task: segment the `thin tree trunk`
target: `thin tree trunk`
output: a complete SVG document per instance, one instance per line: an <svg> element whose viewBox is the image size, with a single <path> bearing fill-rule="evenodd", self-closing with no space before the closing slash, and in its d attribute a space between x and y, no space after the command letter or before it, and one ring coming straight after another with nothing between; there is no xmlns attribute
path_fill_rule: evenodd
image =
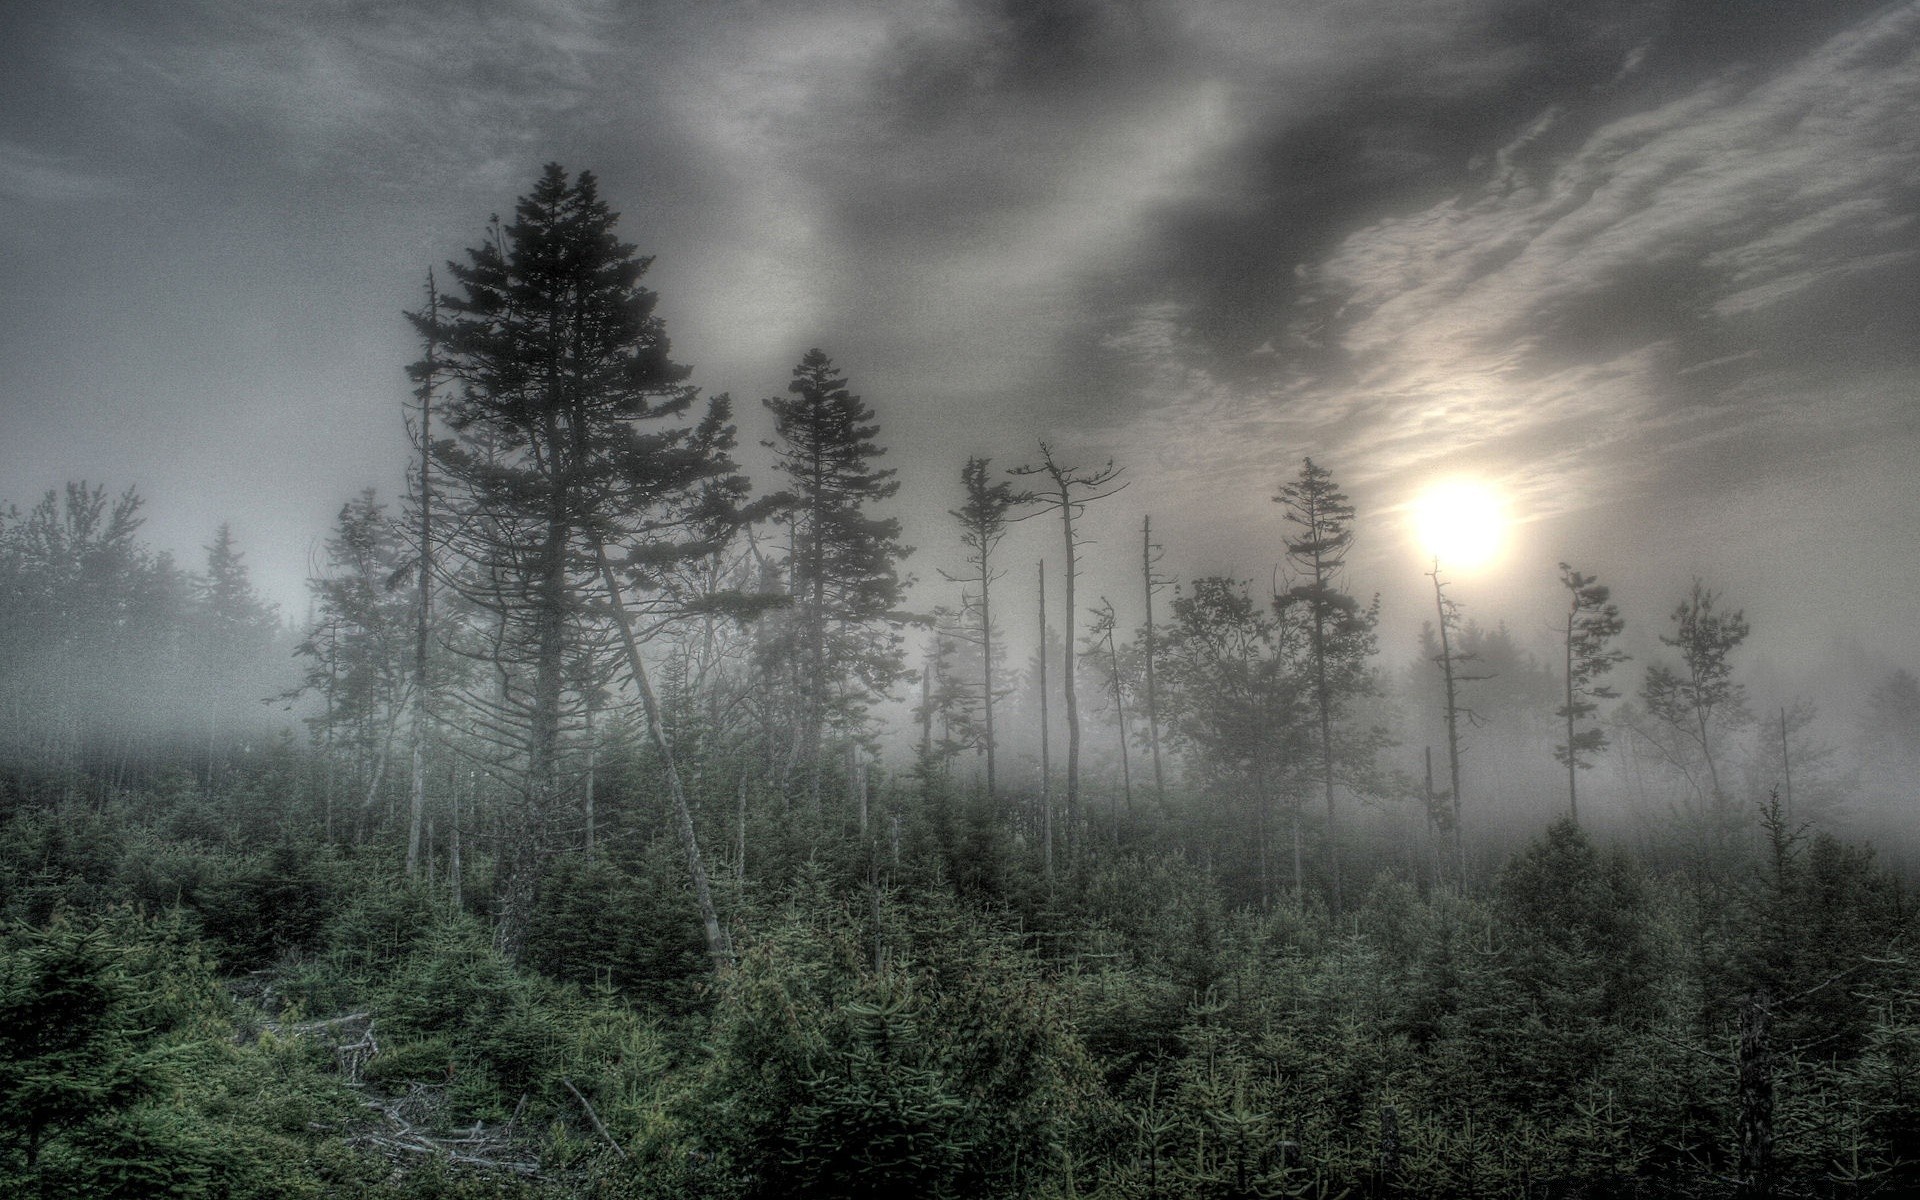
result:
<svg viewBox="0 0 1920 1200"><path fill-rule="evenodd" d="M714 969L719 972L731 964L735 956L728 935L718 919L701 855L690 809L670 741L663 725L659 705L633 634L625 604L601 539L595 534L594 547L599 568L613 611L633 682L641 698L648 734L661 760L674 812L675 825L682 845Z"/></svg>
<svg viewBox="0 0 1920 1200"><path fill-rule="evenodd" d="M1070 497L1064 484L1061 488L1061 512L1063 523L1065 558L1065 604L1067 636L1063 637L1063 688L1068 730L1066 776L1066 837L1069 856L1077 854L1081 833L1079 766L1080 762L1081 734L1076 686L1075 613L1075 588L1077 568Z"/></svg>
<svg viewBox="0 0 1920 1200"><path fill-rule="evenodd" d="M449 852L449 887L451 907L456 914L464 907L462 847L462 829L459 780L456 767L452 772L449 782L451 817Z"/></svg>
<svg viewBox="0 0 1920 1200"><path fill-rule="evenodd" d="M1050 796L1050 736L1047 661L1045 642L1046 630L1045 568L1043 558L1039 563L1038 573L1039 595L1038 656L1039 669L1041 768L1040 793L1044 868L1047 876L1051 880L1053 869L1053 826Z"/></svg>
<svg viewBox="0 0 1920 1200"><path fill-rule="evenodd" d="M737 883L744 882L745 876L746 848L746 824L748 801L748 772L742 770L738 786L736 804L736 838L734 874Z"/></svg>
<svg viewBox="0 0 1920 1200"><path fill-rule="evenodd" d="M1120 666L1114 630L1110 628L1108 632L1108 644L1114 683L1114 694L1119 734L1119 744L1123 776L1123 792L1126 810L1129 820L1134 816L1132 795L1126 717L1121 688Z"/></svg>
<svg viewBox="0 0 1920 1200"><path fill-rule="evenodd" d="M585 712L585 732L587 740L587 755L584 786L585 851L590 857L595 849L596 821L596 791L597 739L594 727L594 710L589 702Z"/></svg>
<svg viewBox="0 0 1920 1200"><path fill-rule="evenodd" d="M1437 558L1433 572L1445 693L1445 713L1448 743L1448 756L1452 803L1455 819L1454 835L1460 888L1464 893L1467 883L1466 856L1462 818L1462 805L1456 684L1448 630L1448 622Z"/></svg>
<svg viewBox="0 0 1920 1200"><path fill-rule="evenodd" d="M1327 821L1325 836L1330 908L1337 916L1343 907L1338 816L1335 798L1334 764L1331 741L1331 695L1327 670L1325 597L1331 586L1332 569L1324 562L1318 546L1321 533L1318 504L1309 507L1310 532L1315 541L1313 560L1315 595L1312 647L1321 749L1321 761Z"/></svg>
<svg viewBox="0 0 1920 1200"><path fill-rule="evenodd" d="M1737 1194L1743 1200L1765 1200L1774 1193L1773 1152L1774 1081L1770 1032L1771 999L1764 986L1743 1000L1740 1011L1740 1036L1737 1061L1738 1091L1738 1132L1739 1154Z"/></svg>
<svg viewBox="0 0 1920 1200"><path fill-rule="evenodd" d="M983 549L981 555L980 627L981 631L983 690L982 694L986 773L986 795L991 811L996 789L996 755L994 717L994 652L989 597L991 574L987 552Z"/></svg>
<svg viewBox="0 0 1920 1200"><path fill-rule="evenodd" d="M1565 687L1567 768L1571 817L1575 824L1579 823L1577 799L1577 759L1575 737L1575 711L1573 645L1576 616L1579 610L1579 594L1576 590L1572 607L1569 612L1565 638Z"/></svg>
<svg viewBox="0 0 1920 1200"><path fill-rule="evenodd" d="M420 425L418 561L414 669L415 698L409 797L409 831L405 870L408 880L415 879L420 858L422 825L425 814L427 766L426 744L430 726L430 700L428 667L431 612L431 438L432 402L436 370L437 335L427 338L425 370L420 389ZM428 274L428 317L431 328L438 329L438 296L432 269Z"/></svg>
<svg viewBox="0 0 1920 1200"><path fill-rule="evenodd" d="M1793 807L1790 754L1786 708L1780 708L1780 735L1783 765L1785 816L1789 823L1792 819Z"/></svg>
<svg viewBox="0 0 1920 1200"><path fill-rule="evenodd" d="M1164 807L1165 801L1164 782L1157 715L1156 658L1156 636L1152 604L1154 589L1152 547L1150 532L1150 516L1143 517L1143 572L1145 607L1145 704L1157 802Z"/></svg>

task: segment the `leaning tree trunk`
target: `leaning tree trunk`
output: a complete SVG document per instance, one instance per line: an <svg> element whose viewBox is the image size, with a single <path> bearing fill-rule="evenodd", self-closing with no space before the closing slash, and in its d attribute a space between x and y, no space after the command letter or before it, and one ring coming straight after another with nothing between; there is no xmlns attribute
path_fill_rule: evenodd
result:
<svg viewBox="0 0 1920 1200"><path fill-rule="evenodd" d="M673 808L675 826L684 851L711 958L716 972L726 969L735 958L727 932L718 919L689 806L673 750L662 721L660 707L634 637L625 604L601 539L595 534L594 545L600 573L610 601L633 682L641 698L648 734L661 760Z"/></svg>

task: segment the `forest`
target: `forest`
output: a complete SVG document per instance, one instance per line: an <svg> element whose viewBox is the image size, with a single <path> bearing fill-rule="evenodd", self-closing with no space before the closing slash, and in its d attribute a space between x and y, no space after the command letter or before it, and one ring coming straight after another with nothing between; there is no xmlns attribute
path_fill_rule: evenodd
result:
<svg viewBox="0 0 1920 1200"><path fill-rule="evenodd" d="M1920 755L1920 680L1884 663L1842 745L1809 704L1758 705L1743 678L1747 616L1709 580L1676 580L1671 610L1624 613L1604 581L1565 562L1551 656L1464 609L1440 560L1420 646L1382 645L1379 603L1347 567L1359 517L1334 464L1280 450L1267 487L1287 557L1247 578L1169 576L1148 513L1130 546L1088 541L1085 515L1125 505L1130 471L1018 433L1007 459L956 462L949 480L897 478L880 417L826 352L807 349L766 410L772 477L749 478L730 396L703 396L672 352L646 269L592 176L553 166L459 258L425 274L395 427L414 459L402 495L345 497L297 617L265 601L225 526L192 568L145 544L139 492L74 481L0 521L0 1194L51 1197L1721 1197L1909 1195L1920 1189L1920 974L1904 845L1877 855L1847 811L1909 812ZM946 497L947 541L909 548L892 507L904 485ZM1092 553L1127 562L1139 624L1078 587ZM1595 778L1632 781L1633 818L1589 801ZM1658 654L1627 656L1626 625L1654 632ZM1016 561L1004 542L1016 527L1048 551Z"/></svg>

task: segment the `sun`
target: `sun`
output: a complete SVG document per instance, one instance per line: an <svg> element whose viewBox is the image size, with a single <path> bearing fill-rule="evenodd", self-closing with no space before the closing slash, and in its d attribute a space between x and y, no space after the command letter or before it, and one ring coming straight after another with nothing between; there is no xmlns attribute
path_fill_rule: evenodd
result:
<svg viewBox="0 0 1920 1200"><path fill-rule="evenodd" d="M1453 479L1432 486L1412 503L1413 526L1423 549L1446 567L1472 569L1495 562L1503 548L1506 518L1500 497L1489 485L1475 480Z"/></svg>

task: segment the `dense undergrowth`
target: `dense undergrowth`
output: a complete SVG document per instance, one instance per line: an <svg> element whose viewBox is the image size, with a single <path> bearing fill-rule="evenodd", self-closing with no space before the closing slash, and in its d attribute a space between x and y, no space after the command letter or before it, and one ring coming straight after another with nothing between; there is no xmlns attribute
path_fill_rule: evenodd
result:
<svg viewBox="0 0 1920 1200"><path fill-rule="evenodd" d="M451 908L444 886L407 885L389 846L335 844L280 819L258 780L212 793L185 784L96 806L12 802L0 841L0 1194L31 1196L383 1197L390 1196L1627 1196L1735 1194L1761 1081L1770 1087L1769 1187L1790 1195L1901 1194L1920 1184L1920 977L1908 959L1909 901L1867 853L1758 814L1746 842L1657 875L1561 821L1466 896L1380 872L1348 911L1332 916L1314 897L1236 904L1200 864L1156 845L1151 826L1089 834L1079 865L1046 882L1026 847L987 834L991 821L905 821L898 845L842 836L799 815L756 838L757 870L719 880L740 958L716 977L669 844L631 835L550 863L522 962L496 952L482 910ZM527 1176L420 1154L398 1164L354 1141L378 1098L411 1095L433 1129L506 1128L541 1169ZM351 1078L333 1044L301 1027L368 1012L379 1050ZM486 896L485 855L478 856L466 894ZM1767 1058L1739 1049L1759 1021Z"/></svg>

